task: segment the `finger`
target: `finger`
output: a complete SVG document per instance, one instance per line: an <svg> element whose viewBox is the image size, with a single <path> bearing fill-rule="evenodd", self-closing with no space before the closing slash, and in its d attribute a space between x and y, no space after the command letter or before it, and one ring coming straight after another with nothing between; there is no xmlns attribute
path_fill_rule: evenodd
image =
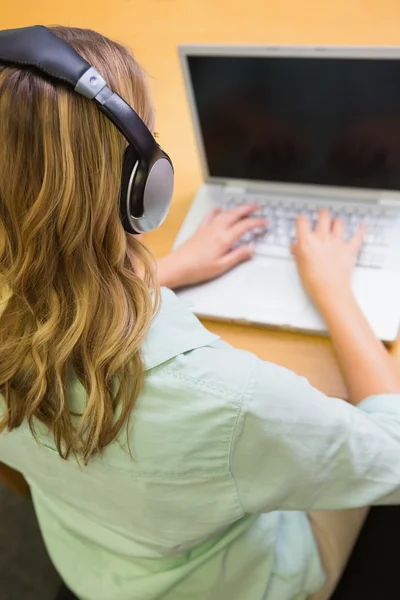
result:
<svg viewBox="0 0 400 600"><path fill-rule="evenodd" d="M266 219L256 218L252 218L248 217L250 218L243 219L234 224L227 232L227 240L230 246L232 245L242 237L242 236L251 231L258 228L265 229L267 225Z"/></svg>
<svg viewBox="0 0 400 600"><path fill-rule="evenodd" d="M361 223L358 229L355 234L349 241L349 245L351 246L355 253L358 253L361 248L364 241L366 230L365 224Z"/></svg>
<svg viewBox="0 0 400 600"><path fill-rule="evenodd" d="M308 235L312 232L310 220L305 216L299 216L296 221L297 240L301 244Z"/></svg>
<svg viewBox="0 0 400 600"><path fill-rule="evenodd" d="M199 229L200 229L207 226L208 225L214 220L216 216L221 213L221 207L215 207L207 214L201 223L199 227Z"/></svg>
<svg viewBox="0 0 400 600"><path fill-rule="evenodd" d="M239 206L232 209L226 211L219 216L219 219L226 225L231 225L244 218L249 216L253 212L261 207L257 204L244 204Z"/></svg>
<svg viewBox="0 0 400 600"><path fill-rule="evenodd" d="M332 225L332 234L336 237L343 239L345 235L345 225L342 219L334 219Z"/></svg>
<svg viewBox="0 0 400 600"><path fill-rule="evenodd" d="M318 212L318 220L315 228L315 232L320 235L328 235L331 229L331 225L332 219L330 213L327 209L320 209Z"/></svg>
<svg viewBox="0 0 400 600"><path fill-rule="evenodd" d="M249 259L253 256L254 252L254 247L250 245L242 245L224 255L219 261L219 266L220 270L219 274L222 274L239 264Z"/></svg>

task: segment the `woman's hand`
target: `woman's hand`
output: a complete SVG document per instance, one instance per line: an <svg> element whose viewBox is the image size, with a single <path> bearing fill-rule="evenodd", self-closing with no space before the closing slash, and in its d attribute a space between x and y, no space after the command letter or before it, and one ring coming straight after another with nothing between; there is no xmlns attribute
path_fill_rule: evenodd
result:
<svg viewBox="0 0 400 600"><path fill-rule="evenodd" d="M258 228L266 228L266 219L252 217L251 214L258 209L259 205L242 205L236 208L223 212L219 209L214 209L206 218L192 237L185 242L173 252L158 261L158 268L160 285L169 287L173 289L210 280L219 276L240 263L245 261L252 257L254 250L251 245L243 244L233 249L233 247L246 233Z"/></svg>
<svg viewBox="0 0 400 600"><path fill-rule="evenodd" d="M351 403L357 404L367 397L382 394L400 393L400 374L396 364L376 336L357 302L350 285L351 273L363 240L364 228L360 227L354 237L347 243L344 239L344 222L332 219L328 211L322 210L314 233L307 218L299 217L297 224L297 242L293 247L293 251L303 283L319 309L329 330L335 349L349 392Z"/></svg>
<svg viewBox="0 0 400 600"><path fill-rule="evenodd" d="M304 216L299 217L297 221L297 242L292 246L292 251L296 260L300 276L306 289L321 310L321 305L327 297L333 298L349 291L352 271L355 265L357 255L361 248L364 236L364 227L360 226L357 232L351 240L345 242L345 225L340 219L333 220L328 210L319 211L319 217L314 232L311 227L310 221Z"/></svg>

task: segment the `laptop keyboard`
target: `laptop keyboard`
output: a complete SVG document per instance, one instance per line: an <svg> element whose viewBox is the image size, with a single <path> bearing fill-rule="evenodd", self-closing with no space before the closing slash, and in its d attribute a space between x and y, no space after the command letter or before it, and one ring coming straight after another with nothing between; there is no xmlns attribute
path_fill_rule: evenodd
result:
<svg viewBox="0 0 400 600"><path fill-rule="evenodd" d="M400 215L400 209L375 205L370 206L336 202L329 204L316 201L303 201L295 199L283 199L251 194L227 194L223 209L229 209L244 203L258 203L262 207L253 214L268 219L268 226L267 231L254 231L247 234L238 243L253 243L256 255L293 260L290 248L291 244L296 241L296 220L299 215L306 215L314 226L317 220L317 216L319 208L327 208L331 213L333 217L342 219L345 225L347 239L352 237L361 223L365 224L367 230L364 243L357 260L357 265L362 267L378 269L382 267L385 259L391 232L396 220Z"/></svg>

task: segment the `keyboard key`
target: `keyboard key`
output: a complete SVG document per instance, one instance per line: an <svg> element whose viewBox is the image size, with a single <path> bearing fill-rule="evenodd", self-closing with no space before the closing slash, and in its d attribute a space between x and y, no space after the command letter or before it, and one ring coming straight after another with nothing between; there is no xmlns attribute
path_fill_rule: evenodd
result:
<svg viewBox="0 0 400 600"><path fill-rule="evenodd" d="M373 244L375 241L375 234L373 233L368 233L365 235L364 242L366 245L371 244Z"/></svg>
<svg viewBox="0 0 400 600"><path fill-rule="evenodd" d="M265 235L265 239L264 243L271 244L271 245L275 244L275 242L276 236L272 233L269 234L268 233L266 237Z"/></svg>
<svg viewBox="0 0 400 600"><path fill-rule="evenodd" d="M247 232L247 233L243 235L240 241L244 244L248 244L253 238L254 233L252 232Z"/></svg>
<svg viewBox="0 0 400 600"><path fill-rule="evenodd" d="M267 229L265 227L261 227L259 228L255 228L252 233L256 237L264 236L266 233Z"/></svg>
<svg viewBox="0 0 400 600"><path fill-rule="evenodd" d="M383 254L374 254L371 258L370 266L374 268L381 268L384 264L385 259L385 255Z"/></svg>

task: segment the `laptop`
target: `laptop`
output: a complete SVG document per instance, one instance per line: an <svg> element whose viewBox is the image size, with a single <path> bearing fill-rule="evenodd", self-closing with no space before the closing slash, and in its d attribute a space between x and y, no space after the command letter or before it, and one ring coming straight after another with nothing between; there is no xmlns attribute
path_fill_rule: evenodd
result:
<svg viewBox="0 0 400 600"><path fill-rule="evenodd" d="M200 46L180 46L180 56L204 177L204 184L199 188L175 241L175 248L192 235L205 215L215 206L226 210L243 203L255 202L261 205L259 214L268 218L268 231L246 235L241 243L253 241L255 257L216 280L178 291L179 295L201 317L241 322L326 334L326 325L302 287L290 249L295 237L295 219L305 213L315 224L318 209L324 207L345 221L347 237L353 234L362 220L367 225L367 234L354 271L352 284L357 298L376 335L389 343L397 338L400 322L400 49L386 48Z"/></svg>

